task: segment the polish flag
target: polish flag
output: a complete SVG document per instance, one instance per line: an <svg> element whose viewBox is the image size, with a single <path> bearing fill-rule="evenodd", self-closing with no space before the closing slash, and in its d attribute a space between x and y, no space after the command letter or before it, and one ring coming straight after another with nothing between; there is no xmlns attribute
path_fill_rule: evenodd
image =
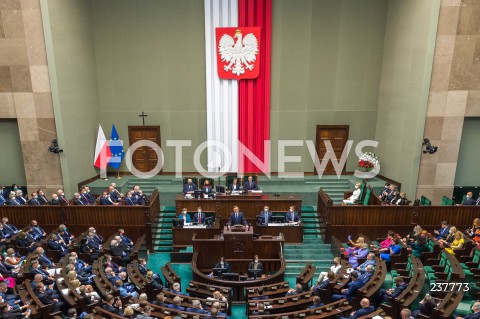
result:
<svg viewBox="0 0 480 319"><path fill-rule="evenodd" d="M94 166L99 168L103 170L106 170L108 162L112 156L112 154L101 125L99 125L99 127L96 144L94 162Z"/></svg>

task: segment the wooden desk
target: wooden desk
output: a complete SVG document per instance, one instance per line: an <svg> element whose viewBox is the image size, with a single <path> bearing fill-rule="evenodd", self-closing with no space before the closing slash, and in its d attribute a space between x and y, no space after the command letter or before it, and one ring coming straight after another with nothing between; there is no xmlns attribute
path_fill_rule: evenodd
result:
<svg viewBox="0 0 480 319"><path fill-rule="evenodd" d="M256 231L261 235L265 235L278 236L281 232L283 235L286 243L303 243L303 234L304 226L302 222L297 226L292 226L285 224L272 226L262 225L256 225Z"/></svg>
<svg viewBox="0 0 480 319"><path fill-rule="evenodd" d="M184 228L174 227L172 228L173 234L173 245L174 249L184 248L185 247L192 244L192 239L194 234L196 234L196 238L201 239L205 239L214 238L215 235L220 235L221 232L220 227L220 221L217 219L212 227L192 226L182 227Z"/></svg>
<svg viewBox="0 0 480 319"><path fill-rule="evenodd" d="M206 199L202 198L198 199L192 198L187 200L183 195L179 194L176 198L176 206L177 212L181 212L182 208L187 208L188 211L197 211L197 207L201 206L203 211L213 211L224 220L228 219L235 205L239 206L240 211L243 212L247 220L252 223L265 205L269 206L270 210L274 212L288 212L290 205L294 205L297 211L301 216L301 211L302 199L300 195L289 196L285 195L275 196L267 194L233 195L220 195L213 199Z"/></svg>
<svg viewBox="0 0 480 319"><path fill-rule="evenodd" d="M212 269L220 257L227 259L240 259L251 260L255 254L259 256L260 260L269 259L278 259L279 253L283 251L284 237L262 236L257 239L253 239L254 227L250 227L249 231L239 232L229 230L225 227L223 233L223 238L217 236L209 239L197 238L195 233L192 239L194 252L198 252L198 256L197 265L200 269L205 270Z"/></svg>

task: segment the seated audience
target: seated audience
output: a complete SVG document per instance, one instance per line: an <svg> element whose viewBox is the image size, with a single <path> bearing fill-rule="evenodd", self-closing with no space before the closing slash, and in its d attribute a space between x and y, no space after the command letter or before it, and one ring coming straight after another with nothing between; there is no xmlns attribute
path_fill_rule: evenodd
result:
<svg viewBox="0 0 480 319"><path fill-rule="evenodd" d="M102 307L103 309L121 316L123 315L122 303L119 297L116 298L112 295L107 295L105 299L105 303Z"/></svg>
<svg viewBox="0 0 480 319"><path fill-rule="evenodd" d="M419 308L415 311L412 314L415 319L420 314L424 316L428 317L432 316L434 308L438 305L435 302L435 301L431 295L427 293L423 299L419 302Z"/></svg>
<svg viewBox="0 0 480 319"><path fill-rule="evenodd" d="M404 242L415 242L417 238L421 235L423 230L421 226L417 224L418 225L415 225L413 230L404 238ZM479 220L480 222L480 219Z"/></svg>
<svg viewBox="0 0 480 319"><path fill-rule="evenodd" d="M41 282L37 284L36 293L37 296L40 301L45 305L54 304L54 307L52 312L56 312L61 311L65 314L68 310L68 305L64 302L56 298L52 298L52 296L46 292L45 284Z"/></svg>
<svg viewBox="0 0 480 319"><path fill-rule="evenodd" d="M324 306L325 305L321 302L321 298L318 296L313 296L312 298L312 302L313 304L306 309L313 309L319 307Z"/></svg>
<svg viewBox="0 0 480 319"><path fill-rule="evenodd" d="M224 259L224 257L220 257L219 261L216 263L214 268L216 268L225 269L225 271L222 271L227 273L231 272L231 268L229 263L227 263Z"/></svg>
<svg viewBox="0 0 480 319"><path fill-rule="evenodd" d="M16 201L21 205L26 205L28 204L28 200L23 196L23 192L21 190L17 190L15 196L16 194Z"/></svg>
<svg viewBox="0 0 480 319"><path fill-rule="evenodd" d="M162 292L156 296L156 300L154 301L152 301L152 303L158 306L164 307L168 307L168 303L166 302L166 298L164 293Z"/></svg>
<svg viewBox="0 0 480 319"><path fill-rule="evenodd" d="M184 184L183 191L183 193L187 194L191 194L192 193L196 190L197 190L197 185L194 183L193 183L192 179L188 179L186 184Z"/></svg>
<svg viewBox="0 0 480 319"><path fill-rule="evenodd" d="M394 199L396 194L395 193L396 190L394 185L390 185L389 188L389 192L383 197L382 198L382 204L389 204Z"/></svg>
<svg viewBox="0 0 480 319"><path fill-rule="evenodd" d="M267 311L265 309L265 304L261 302L260 302L258 303L257 304L257 310L253 311L252 314L255 315L267 315L271 313Z"/></svg>
<svg viewBox="0 0 480 319"><path fill-rule="evenodd" d="M389 304L392 300L393 299L397 297L406 289L408 285L404 280L402 276L397 276L395 279L395 287L393 287L387 290L385 289L380 289L377 294L373 297L373 303L374 303L376 307L380 306L380 303L385 303Z"/></svg>
<svg viewBox="0 0 480 319"><path fill-rule="evenodd" d="M202 306L199 300L195 299L192 302L192 307L186 309L188 310L186 311L198 313L200 314L204 314L208 312L202 308Z"/></svg>
<svg viewBox="0 0 480 319"><path fill-rule="evenodd" d="M59 203L60 205L64 205L66 206L70 205L69 201L66 198L62 189L59 189L57 192Z"/></svg>
<svg viewBox="0 0 480 319"><path fill-rule="evenodd" d="M52 194L52 198L49 203L51 205L56 206L61 205L61 203L60 199L59 199L57 194Z"/></svg>
<svg viewBox="0 0 480 319"><path fill-rule="evenodd" d="M3 217L2 219L2 223L4 231L6 238L10 238L14 235L19 232L18 228L15 226L9 223L9 221L7 217Z"/></svg>
<svg viewBox="0 0 480 319"><path fill-rule="evenodd" d="M390 188L390 184L389 183L385 183L384 189L382 191L379 196L378 195L379 200L383 202L385 200L386 196L388 196L391 192Z"/></svg>
<svg viewBox="0 0 480 319"><path fill-rule="evenodd" d="M360 275L366 272L366 267L368 267L370 265L374 267L375 267L376 264L375 255L374 253L369 253L366 258L367 258L367 260L355 268L355 269Z"/></svg>
<svg viewBox="0 0 480 319"><path fill-rule="evenodd" d="M333 272L336 276L340 271L342 266L341 265L340 258L338 257L334 257L333 261L333 265L329 268L329 271ZM317 280L317 284L322 282L325 276L327 275L328 271L325 271L320 273L318 278Z"/></svg>
<svg viewBox="0 0 480 319"><path fill-rule="evenodd" d="M34 237L36 241L40 241L46 237L47 235L45 231L39 226L37 221L36 220L32 220L31 223L31 233L33 237Z"/></svg>
<svg viewBox="0 0 480 319"><path fill-rule="evenodd" d="M253 261L249 264L248 269L250 277L260 277L263 273L263 265L259 260L258 255L255 255Z"/></svg>
<svg viewBox="0 0 480 319"><path fill-rule="evenodd" d="M455 250L461 249L464 247L465 241L463 237L463 235L461 231L457 231L454 235L454 239L452 243L450 244L448 248L445 248L445 250L451 254L455 254Z"/></svg>
<svg viewBox="0 0 480 319"><path fill-rule="evenodd" d="M49 268L54 267L56 266L54 262L48 257L45 254L45 249L44 251L43 247L37 247L35 251L36 251L38 260L41 266L45 268L45 267Z"/></svg>
<svg viewBox="0 0 480 319"><path fill-rule="evenodd" d="M269 299L268 296L264 295L264 289L261 285L260 287L258 287L257 291L257 295L254 297L250 299L254 300L262 300Z"/></svg>
<svg viewBox="0 0 480 319"><path fill-rule="evenodd" d="M323 277L322 281L317 281L317 283L309 289L315 294L318 294L320 289L326 289L330 283L331 282L335 279L336 275L332 271L328 271L326 276Z"/></svg>
<svg viewBox="0 0 480 319"><path fill-rule="evenodd" d="M38 198L38 197L37 193L33 192L31 195L31 199L28 201L28 205L35 206L40 206L41 204Z"/></svg>
<svg viewBox="0 0 480 319"><path fill-rule="evenodd" d="M473 199L473 193L471 192L467 192L467 193L464 200L462 201L462 205L465 206L472 206L476 205L476 201L477 200Z"/></svg>
<svg viewBox="0 0 480 319"><path fill-rule="evenodd" d="M58 238L56 234L52 233L50 236L50 239L49 239L47 244L49 249L52 250L57 251L57 252L59 259L65 256L68 252L68 247L63 240L64 239Z"/></svg>
<svg viewBox="0 0 480 319"><path fill-rule="evenodd" d="M422 258L422 253L425 252L429 252L430 250L429 246L427 244L427 240L426 236L422 235L418 236L416 241L414 242L410 242L409 245L412 249L412 253L415 257L420 258Z"/></svg>
<svg viewBox="0 0 480 319"><path fill-rule="evenodd" d="M21 205L17 200L15 196L15 193L11 193L10 192L9 197L6 202L7 205L13 206L17 206Z"/></svg>
<svg viewBox="0 0 480 319"><path fill-rule="evenodd" d="M32 236L27 232L21 231L16 239L17 243L17 247L23 248L27 248L29 252L34 252L37 247L37 245Z"/></svg>
<svg viewBox="0 0 480 319"><path fill-rule="evenodd" d="M169 304L168 307L169 308L183 311L184 309L185 311L185 307L181 306L181 298L179 296L175 296L173 299L173 304Z"/></svg>
<svg viewBox="0 0 480 319"><path fill-rule="evenodd" d="M355 242L352 241L351 236L350 234L348 237L348 241L351 246L345 250L345 254L346 256L350 256L355 250L362 248L362 247L365 242L365 241L364 237L360 236L359 236Z"/></svg>
<svg viewBox="0 0 480 319"><path fill-rule="evenodd" d="M401 319L413 319L412 315L411 317L411 313L410 309L406 308L403 308L401 311L400 316L401 314Z"/></svg>
<svg viewBox="0 0 480 319"><path fill-rule="evenodd" d="M48 200L43 191L44 190L38 189L40 190L37 190L38 199L40 203L40 205L47 205L49 201Z"/></svg>
<svg viewBox="0 0 480 319"><path fill-rule="evenodd" d="M350 197L342 201L342 205L351 205L355 204L359 199L360 201L361 189L360 190L361 183L359 182L358 181L355 185L355 189Z"/></svg>
<svg viewBox="0 0 480 319"><path fill-rule="evenodd" d="M174 282L176 283L173 283L172 288L170 291L173 293L180 295L182 295L186 296L187 294L182 292L181 289L180 284L178 282Z"/></svg>
<svg viewBox="0 0 480 319"><path fill-rule="evenodd" d="M392 243L393 242L393 238L397 236L396 235L393 231L389 230L385 239L386 240L381 241L379 245L381 249L382 248L386 248L389 247Z"/></svg>

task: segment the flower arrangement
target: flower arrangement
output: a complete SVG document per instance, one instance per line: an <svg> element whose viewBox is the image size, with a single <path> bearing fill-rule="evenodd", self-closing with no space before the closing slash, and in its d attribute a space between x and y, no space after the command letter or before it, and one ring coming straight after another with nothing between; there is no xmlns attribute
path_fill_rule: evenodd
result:
<svg viewBox="0 0 480 319"><path fill-rule="evenodd" d="M367 172L372 170L375 167L379 165L378 157L373 153L371 152L365 152L359 159L358 163L358 167L362 169Z"/></svg>

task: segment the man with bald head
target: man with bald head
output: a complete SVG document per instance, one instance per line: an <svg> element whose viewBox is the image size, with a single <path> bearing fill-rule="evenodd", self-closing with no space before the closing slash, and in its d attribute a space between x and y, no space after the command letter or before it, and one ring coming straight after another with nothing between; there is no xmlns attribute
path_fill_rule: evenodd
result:
<svg viewBox="0 0 480 319"><path fill-rule="evenodd" d="M354 319L359 318L363 316L367 315L375 311L375 309L374 307L370 305L370 301L366 298L365 298L360 301L360 303L361 309L358 310L351 313L350 317L341 317L338 319Z"/></svg>
<svg viewBox="0 0 480 319"><path fill-rule="evenodd" d="M479 303L478 301L474 303L472 307L472 313L464 317L457 317L457 319L479 319L480 317L480 301Z"/></svg>

